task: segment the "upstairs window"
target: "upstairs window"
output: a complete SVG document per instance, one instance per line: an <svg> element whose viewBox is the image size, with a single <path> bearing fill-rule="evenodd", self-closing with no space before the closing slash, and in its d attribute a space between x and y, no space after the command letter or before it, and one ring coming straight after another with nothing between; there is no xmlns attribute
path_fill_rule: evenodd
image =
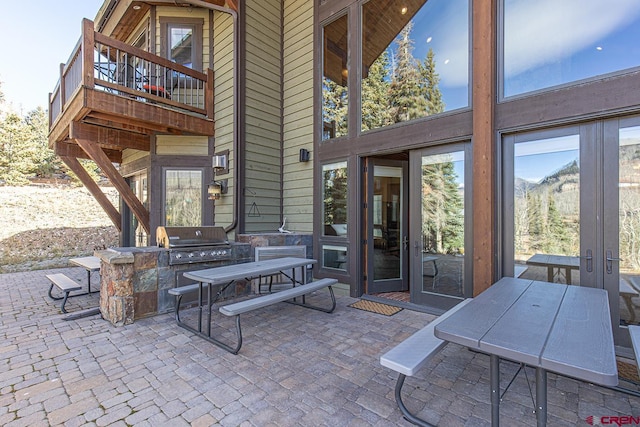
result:
<svg viewBox="0 0 640 427"><path fill-rule="evenodd" d="M347 117L348 113L348 16L344 15L323 27L323 79L322 83L323 99L322 113L323 117L323 126L322 139L326 140L347 135L348 127Z"/></svg>
<svg viewBox="0 0 640 427"><path fill-rule="evenodd" d="M502 46L502 84L503 98L536 91L633 68L640 66L640 4L637 0L621 0L613 2L600 0L570 0L556 1L502 0L503 5Z"/></svg>
<svg viewBox="0 0 640 427"><path fill-rule="evenodd" d="M184 66L198 71L202 71L203 58L202 53L203 21L197 19L165 18L161 18L161 26L162 30L161 39L161 45L162 55L172 61Z"/></svg>
<svg viewBox="0 0 640 427"><path fill-rule="evenodd" d="M365 131L425 117L469 106L469 0L410 0L403 2L388 0L371 0L362 5L362 60L363 64L361 88L362 110L361 130Z"/></svg>

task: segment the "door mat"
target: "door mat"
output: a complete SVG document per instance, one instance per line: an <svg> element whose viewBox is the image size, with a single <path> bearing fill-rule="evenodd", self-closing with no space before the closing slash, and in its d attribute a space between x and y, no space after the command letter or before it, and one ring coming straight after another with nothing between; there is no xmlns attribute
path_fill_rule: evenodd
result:
<svg viewBox="0 0 640 427"><path fill-rule="evenodd" d="M403 309L399 307L389 305L366 300L360 300L348 306L358 309L388 316L391 316L397 313Z"/></svg>
<svg viewBox="0 0 640 427"><path fill-rule="evenodd" d="M617 359L618 376L624 380L628 380L637 384L640 384L640 378L638 375L638 370L636 366L632 364L623 362Z"/></svg>

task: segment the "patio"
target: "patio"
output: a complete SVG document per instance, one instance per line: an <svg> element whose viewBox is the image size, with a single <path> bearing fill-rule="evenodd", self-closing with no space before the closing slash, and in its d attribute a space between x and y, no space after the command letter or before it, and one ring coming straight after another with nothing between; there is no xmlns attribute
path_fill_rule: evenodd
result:
<svg viewBox="0 0 640 427"><path fill-rule="evenodd" d="M379 364L380 355L432 320L434 316L405 309L390 317L346 307L356 299L338 295L338 305L333 315L281 304L249 313L242 319L246 343L238 355L230 354L176 326L172 313L144 319L124 327L116 327L96 316L65 322L57 304L47 297L48 284L44 274L62 272L84 283L87 277L84 268L71 268L0 275L0 319L2 343L0 373L0 426L81 425L224 425L228 426L411 425L403 419L393 397L396 375ZM489 357L450 343L417 377L407 380L405 402L419 416L439 426L489 426ZM640 416L640 398L556 375L549 374L549 426L585 426L587 417ZM525 377L520 374L504 397L501 407L502 423L509 426L534 426L536 421ZM98 305L98 293L70 299L66 307L71 312ZM518 369L516 363L501 363L503 382ZM528 379L534 380L533 369L527 368Z"/></svg>

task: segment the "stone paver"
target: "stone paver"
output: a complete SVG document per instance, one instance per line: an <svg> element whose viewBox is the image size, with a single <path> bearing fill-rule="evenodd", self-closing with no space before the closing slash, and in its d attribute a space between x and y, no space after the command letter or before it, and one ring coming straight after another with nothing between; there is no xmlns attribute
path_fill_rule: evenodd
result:
<svg viewBox="0 0 640 427"><path fill-rule="evenodd" d="M394 394L396 374L379 365L379 356L434 318L430 315L406 309L389 317L347 307L355 299L339 295L336 312L328 314L280 303L242 316L244 344L238 355L232 355L176 326L172 313L144 319L124 327L115 327L96 316L66 322L57 303L48 299L46 273L63 272L80 281L87 280L83 268L0 274L0 426L92 425L187 426L409 426L396 405ZM489 426L490 420L488 356L449 344L417 377L407 379L403 398L413 412L440 426ZM587 416L640 416L640 398L552 374L549 375L549 426L585 426ZM502 424L512 426L534 426L536 422L526 378L520 373L505 396L501 409ZM66 306L70 313L98 305L99 295L71 298ZM506 362L501 364L505 384L517 369L517 365ZM226 319L220 325L233 332L233 323ZM534 369L526 368L533 388Z"/></svg>

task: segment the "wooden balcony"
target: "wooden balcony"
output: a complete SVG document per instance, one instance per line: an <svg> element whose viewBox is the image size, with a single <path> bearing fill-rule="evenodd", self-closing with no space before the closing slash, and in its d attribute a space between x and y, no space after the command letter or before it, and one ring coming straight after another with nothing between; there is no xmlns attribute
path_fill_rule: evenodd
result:
<svg viewBox="0 0 640 427"><path fill-rule="evenodd" d="M201 73L95 32L93 22L85 19L83 23L83 33L66 64L60 66L61 77L49 99L49 145L90 191L118 229L122 226L120 214L81 165L77 159L93 159L107 176L147 233L151 233L148 210L137 198L113 164L122 162L122 152L126 149L150 151L152 134L195 135L214 136L213 105L213 70Z"/></svg>
<svg viewBox="0 0 640 427"><path fill-rule="evenodd" d="M213 72L201 73L103 35L94 31L93 22L84 19L83 34L66 64L61 64L61 78L50 96L49 111L50 119L49 144L57 153L74 157L87 157L76 145L71 131L73 127L84 130L83 135L93 134L92 140L100 145L114 162L119 162L118 153L127 148L149 150L148 136L155 133L203 135L210 136L214 135L213 108Z"/></svg>

